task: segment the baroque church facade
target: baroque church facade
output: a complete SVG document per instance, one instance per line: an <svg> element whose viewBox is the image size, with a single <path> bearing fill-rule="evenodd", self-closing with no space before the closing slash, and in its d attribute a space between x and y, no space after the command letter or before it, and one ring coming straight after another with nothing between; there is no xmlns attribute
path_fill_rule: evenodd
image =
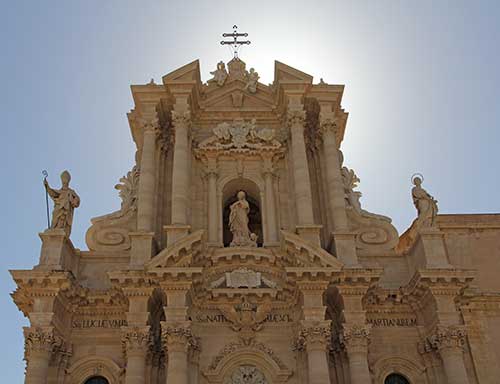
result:
<svg viewBox="0 0 500 384"><path fill-rule="evenodd" d="M258 74L237 57L227 64L220 62L207 83L201 82L199 62L194 61L164 76L161 84L132 85L134 108L127 115L136 149L136 164L116 185L122 201L121 210L93 219L86 235L87 250L75 249L70 239L73 210L79 206L78 193L70 188L70 173L63 172L61 189L44 184L55 205L51 227L40 234L42 244L39 262L33 269L10 271L17 286L12 298L31 324L24 328L27 384L367 384L436 384L491 384L500 382L500 285L498 261L500 253L500 215L438 215L436 200L423 188L421 176L414 177L412 195L417 217L408 230L400 236L387 217L361 209L356 172L344 166L341 149L348 116L341 105L344 86L313 82L312 76L277 61L272 85L260 84Z"/></svg>

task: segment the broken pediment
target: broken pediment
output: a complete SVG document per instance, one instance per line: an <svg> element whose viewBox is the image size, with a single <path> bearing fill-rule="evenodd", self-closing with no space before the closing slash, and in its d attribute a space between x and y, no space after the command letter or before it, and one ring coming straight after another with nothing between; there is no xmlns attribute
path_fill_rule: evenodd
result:
<svg viewBox="0 0 500 384"><path fill-rule="evenodd" d="M298 83L312 84L313 78L312 76L305 73L292 67L278 61L275 61L275 83L285 83L289 82Z"/></svg>
<svg viewBox="0 0 500 384"><path fill-rule="evenodd" d="M162 78L163 82L166 86L177 84L188 83L192 83L196 82L201 84L200 74L200 70L199 59L185 65L169 73Z"/></svg>

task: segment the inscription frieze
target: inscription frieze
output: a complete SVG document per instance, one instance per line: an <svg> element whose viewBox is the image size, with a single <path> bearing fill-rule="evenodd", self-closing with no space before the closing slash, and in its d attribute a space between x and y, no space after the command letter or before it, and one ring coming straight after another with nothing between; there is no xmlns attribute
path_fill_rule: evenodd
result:
<svg viewBox="0 0 500 384"><path fill-rule="evenodd" d="M417 322L415 318L370 318L366 321L374 327L413 327L417 325Z"/></svg>
<svg viewBox="0 0 500 384"><path fill-rule="evenodd" d="M123 319L75 319L72 323L72 328L79 329L86 329L103 328L107 328L118 329L124 326L127 326L127 320Z"/></svg>

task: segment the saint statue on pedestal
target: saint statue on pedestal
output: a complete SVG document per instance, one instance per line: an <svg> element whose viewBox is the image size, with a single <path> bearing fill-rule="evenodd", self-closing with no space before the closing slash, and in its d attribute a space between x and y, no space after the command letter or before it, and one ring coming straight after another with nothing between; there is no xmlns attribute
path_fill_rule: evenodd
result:
<svg viewBox="0 0 500 384"><path fill-rule="evenodd" d="M70 235L73 218L74 209L80 205L80 199L76 192L72 189L68 187L71 179L70 173L68 171L64 171L60 174L62 185L61 189L54 189L49 186L48 181L44 178L44 185L48 194L54 202L54 206L52 214L52 219L50 227L52 229L63 229L68 237Z"/></svg>
<svg viewBox="0 0 500 384"><path fill-rule="evenodd" d="M426 227L431 227L435 226L435 219L437 215L438 211L437 201L421 186L422 182L422 178L418 177L414 177L412 181L413 181L414 186L412 189L412 196L414 204L417 210L418 215L417 220L421 226Z"/></svg>
<svg viewBox="0 0 500 384"><path fill-rule="evenodd" d="M214 71L209 73L213 75L213 79L208 80L209 83L214 82L219 86L223 86L228 76L227 70L226 70L224 62L220 61L217 65L217 69Z"/></svg>
<svg viewBox="0 0 500 384"><path fill-rule="evenodd" d="M239 191L237 195L237 201L230 206L229 227L233 237L230 245L231 247L238 246L251 246L255 247L257 238L256 234L250 232L248 225L249 223L248 215L251 207L246 199L246 193L243 191Z"/></svg>

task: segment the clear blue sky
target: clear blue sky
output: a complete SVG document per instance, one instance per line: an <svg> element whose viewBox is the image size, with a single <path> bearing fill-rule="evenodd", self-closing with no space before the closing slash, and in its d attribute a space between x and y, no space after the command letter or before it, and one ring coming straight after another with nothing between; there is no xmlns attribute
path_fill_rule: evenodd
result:
<svg viewBox="0 0 500 384"><path fill-rule="evenodd" d="M113 185L133 164L134 149L125 114L132 106L129 84L147 83L199 57L204 80L219 60L230 60L230 52L219 44L221 32L230 32L233 23L249 34L253 44L243 49L240 57L260 73L262 82L271 83L275 58L327 82L346 84L343 105L350 114L343 149L347 165L355 169L361 179L363 208L392 217L399 231L404 231L416 214L409 195L411 174L418 171L425 175L425 187L438 199L441 213L499 212L500 118L500 3L496 1L249 1L36 1L0 1L0 53L2 153L0 281L1 333L0 364L3 382L21 383L24 372L22 326L28 324L8 296L14 287L6 269L31 268L38 261L40 242L37 233L43 230L46 222L41 170L48 169L51 183L57 185L60 171L68 168L83 202L76 213L72 239L76 246L85 249L84 236L90 218L116 210L121 204Z"/></svg>

